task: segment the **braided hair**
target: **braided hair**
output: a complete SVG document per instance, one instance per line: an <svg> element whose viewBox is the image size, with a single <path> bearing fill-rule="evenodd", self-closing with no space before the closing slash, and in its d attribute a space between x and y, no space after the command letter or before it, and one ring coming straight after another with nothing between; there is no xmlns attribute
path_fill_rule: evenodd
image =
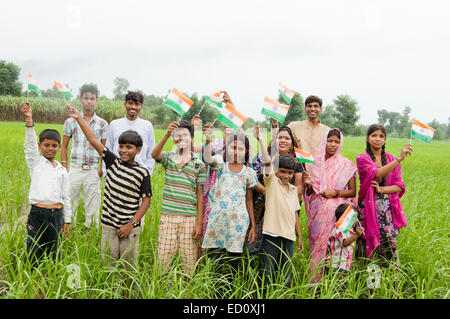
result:
<svg viewBox="0 0 450 319"><path fill-rule="evenodd" d="M386 138L387 136L386 128L382 125L378 124L372 124L368 129L366 136L367 137L368 137L374 132L378 130L381 130L383 134L384 134ZM366 139L366 151L374 162L376 163L376 160L374 155L369 144ZM385 148L385 143L382 147L381 158L382 162L382 166L385 166L387 163ZM380 183L378 184L381 186L385 186L386 184L386 177L383 177Z"/></svg>

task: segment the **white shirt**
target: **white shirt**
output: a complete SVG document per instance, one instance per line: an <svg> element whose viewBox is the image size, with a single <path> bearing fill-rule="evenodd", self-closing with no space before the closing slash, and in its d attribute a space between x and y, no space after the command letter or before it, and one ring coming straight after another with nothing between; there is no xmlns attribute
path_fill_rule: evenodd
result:
<svg viewBox="0 0 450 319"><path fill-rule="evenodd" d="M59 163L55 159L56 167L53 166L50 161L40 155L37 141L37 137L33 126L32 128L26 128L25 141L24 145L25 159L30 172L31 181L29 193L28 197L30 205L41 203L44 204L63 204L64 222L71 223L71 206L69 192L70 185L67 170Z"/></svg>
<svg viewBox="0 0 450 319"><path fill-rule="evenodd" d="M126 117L114 120L109 125L105 146L117 156L119 156L118 151L119 145L118 140L120 135L127 130L134 130L143 138L143 145L139 154L136 154L135 161L146 168L151 176L155 162L151 155L153 149L155 145L155 138L152 123L146 120L139 118L133 121L128 120ZM106 176L106 170L103 163L103 175Z"/></svg>

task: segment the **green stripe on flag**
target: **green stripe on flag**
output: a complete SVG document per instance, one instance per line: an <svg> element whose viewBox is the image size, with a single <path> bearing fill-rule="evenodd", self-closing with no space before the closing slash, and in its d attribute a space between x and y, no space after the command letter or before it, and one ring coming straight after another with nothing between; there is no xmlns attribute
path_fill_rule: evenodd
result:
<svg viewBox="0 0 450 319"><path fill-rule="evenodd" d="M268 109L264 108L263 107L261 113L276 120L281 124L284 122L285 118L286 117L278 113Z"/></svg>
<svg viewBox="0 0 450 319"><path fill-rule="evenodd" d="M412 130L411 133L411 137L415 138L416 139L420 140L427 143L431 143L432 139L430 136L423 135L419 133L414 130Z"/></svg>
<svg viewBox="0 0 450 319"><path fill-rule="evenodd" d="M309 163L315 164L315 161L305 158L301 158L297 157L297 160L298 162Z"/></svg>
<svg viewBox="0 0 450 319"><path fill-rule="evenodd" d="M291 103L292 99L288 96L281 90L279 90L279 92L282 96L285 101L289 104Z"/></svg>
<svg viewBox="0 0 450 319"><path fill-rule="evenodd" d="M62 91L60 92L62 96L66 97L68 99L72 98L72 94L70 92L66 91Z"/></svg>
<svg viewBox="0 0 450 319"><path fill-rule="evenodd" d="M170 108L174 111L181 116L183 116L186 112L182 109L180 105L172 100L168 99L165 100L163 104L164 104Z"/></svg>
<svg viewBox="0 0 450 319"><path fill-rule="evenodd" d="M227 117L220 113L217 119L231 129L236 132L239 127L232 121Z"/></svg>
<svg viewBox="0 0 450 319"><path fill-rule="evenodd" d="M33 84L29 83L28 86L28 90L35 92L39 98L40 97L42 100L42 95L40 90L39 87Z"/></svg>
<svg viewBox="0 0 450 319"><path fill-rule="evenodd" d="M211 106L214 107L218 108L222 108L222 102L217 102L213 100L208 96L206 96L205 99L206 103Z"/></svg>

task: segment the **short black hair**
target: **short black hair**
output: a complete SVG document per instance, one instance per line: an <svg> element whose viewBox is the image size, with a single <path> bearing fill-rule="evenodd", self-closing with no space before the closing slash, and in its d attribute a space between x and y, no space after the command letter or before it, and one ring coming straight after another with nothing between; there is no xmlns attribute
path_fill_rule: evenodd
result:
<svg viewBox="0 0 450 319"><path fill-rule="evenodd" d="M138 148L143 146L143 140L141 136L136 131L132 130L126 130L128 131L124 131L119 137L118 142L120 144L130 144L134 145Z"/></svg>
<svg viewBox="0 0 450 319"><path fill-rule="evenodd" d="M307 97L305 101L305 107L310 103L317 102L320 106L321 108L322 106L322 99L317 96L311 95Z"/></svg>
<svg viewBox="0 0 450 319"><path fill-rule="evenodd" d="M345 203L341 203L336 209L335 213L336 221L340 220L339 219L350 205L351 204Z"/></svg>
<svg viewBox="0 0 450 319"><path fill-rule="evenodd" d="M142 92L138 91L128 91L128 92L125 97L125 102L130 101L138 102L141 104L143 104L144 100L144 96L143 96Z"/></svg>
<svg viewBox="0 0 450 319"><path fill-rule="evenodd" d="M84 93L91 93L96 95L96 97L97 99L99 95L99 91L96 84L92 83L86 83L88 84L84 84L80 89L80 98L82 98Z"/></svg>
<svg viewBox="0 0 450 319"><path fill-rule="evenodd" d="M57 144L61 144L61 136L59 132L57 130L53 129L44 129L39 135L39 143L41 143L46 139L51 140L55 140L59 143Z"/></svg>
<svg viewBox="0 0 450 319"><path fill-rule="evenodd" d="M190 134L191 138L194 138L194 127L189 122L185 120L181 120L179 123L178 128L176 130L185 128L186 130L187 128Z"/></svg>
<svg viewBox="0 0 450 319"><path fill-rule="evenodd" d="M274 169L277 170L280 168L292 170L295 170L297 163L297 162L291 154L279 154L279 155L275 157L273 161Z"/></svg>

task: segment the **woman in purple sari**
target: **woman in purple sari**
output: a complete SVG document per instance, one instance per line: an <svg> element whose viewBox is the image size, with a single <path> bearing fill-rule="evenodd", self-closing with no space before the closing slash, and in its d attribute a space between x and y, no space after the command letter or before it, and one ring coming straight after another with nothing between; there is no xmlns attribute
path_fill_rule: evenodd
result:
<svg viewBox="0 0 450 319"><path fill-rule="evenodd" d="M359 154L356 159L360 182L360 189L358 195L358 204L360 215L360 219L365 230L363 237L357 244L357 254L372 259L374 255L382 258L384 267L392 259L396 266L398 262L397 245L398 232L400 228L406 227L407 221L400 199L405 192L405 185L402 179L400 162L404 160L413 150L410 143L403 146L400 156L396 157L385 151L386 139L386 130L382 125L374 124L369 127L366 137L366 153Z"/></svg>

